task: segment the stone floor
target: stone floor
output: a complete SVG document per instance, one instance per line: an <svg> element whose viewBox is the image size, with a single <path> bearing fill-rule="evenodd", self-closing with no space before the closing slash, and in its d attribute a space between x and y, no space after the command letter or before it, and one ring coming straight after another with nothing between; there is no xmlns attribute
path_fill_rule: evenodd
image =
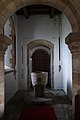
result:
<svg viewBox="0 0 80 120"><path fill-rule="evenodd" d="M68 98L63 90L52 90L46 89L45 92L45 94L43 98L35 98L34 93L34 91L33 90L27 91L18 91L15 95L7 104L5 108L5 120L19 120L20 114L22 110L25 107L23 106L36 105L34 106L39 105L37 106L42 105L46 105L46 106L48 105L53 107L55 111L57 118L57 120L73 120L72 117L72 107L71 102Z"/></svg>

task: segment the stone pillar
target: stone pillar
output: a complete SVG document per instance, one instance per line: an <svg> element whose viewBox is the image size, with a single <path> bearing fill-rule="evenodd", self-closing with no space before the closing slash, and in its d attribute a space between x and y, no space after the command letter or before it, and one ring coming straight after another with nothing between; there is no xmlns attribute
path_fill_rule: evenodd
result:
<svg viewBox="0 0 80 120"><path fill-rule="evenodd" d="M0 35L0 119L2 119L4 115L4 110L5 102L4 97L5 99L5 88L4 75L4 54L6 50L8 45L10 44L10 40L5 36L4 37L1 33Z"/></svg>
<svg viewBox="0 0 80 120"><path fill-rule="evenodd" d="M80 88L80 33L70 33L66 38L66 43L68 46L72 54L72 93L73 99L72 97L73 110L74 112L75 100L75 96L77 93L77 92Z"/></svg>

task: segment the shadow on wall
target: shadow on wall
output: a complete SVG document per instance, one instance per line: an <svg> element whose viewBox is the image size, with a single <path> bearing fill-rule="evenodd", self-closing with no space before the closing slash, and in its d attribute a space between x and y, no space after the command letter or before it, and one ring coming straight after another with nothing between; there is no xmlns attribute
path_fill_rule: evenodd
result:
<svg viewBox="0 0 80 120"><path fill-rule="evenodd" d="M67 84L67 94L70 100L72 101L72 86L71 81L72 80L68 79Z"/></svg>

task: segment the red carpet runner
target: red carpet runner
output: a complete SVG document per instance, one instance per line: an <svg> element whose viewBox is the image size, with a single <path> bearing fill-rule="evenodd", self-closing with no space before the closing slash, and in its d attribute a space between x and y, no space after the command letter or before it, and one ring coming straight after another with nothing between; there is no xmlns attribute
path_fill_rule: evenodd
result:
<svg viewBox="0 0 80 120"><path fill-rule="evenodd" d="M38 107L28 107L24 108L24 109L21 114L20 116L20 120L57 120L54 110L52 107L47 107L41 106L43 107L40 106Z"/></svg>

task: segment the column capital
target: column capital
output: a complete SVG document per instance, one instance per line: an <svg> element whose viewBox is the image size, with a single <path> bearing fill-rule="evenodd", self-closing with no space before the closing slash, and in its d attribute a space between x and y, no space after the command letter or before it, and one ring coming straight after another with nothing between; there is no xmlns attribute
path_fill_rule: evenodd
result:
<svg viewBox="0 0 80 120"><path fill-rule="evenodd" d="M12 43L10 39L6 36L2 34L0 34L0 56L3 56L8 46Z"/></svg>
<svg viewBox="0 0 80 120"><path fill-rule="evenodd" d="M73 53L80 52L80 32L76 33L78 32L72 32L74 33L70 33L65 39L65 42L68 46L69 50L70 48L71 53Z"/></svg>

